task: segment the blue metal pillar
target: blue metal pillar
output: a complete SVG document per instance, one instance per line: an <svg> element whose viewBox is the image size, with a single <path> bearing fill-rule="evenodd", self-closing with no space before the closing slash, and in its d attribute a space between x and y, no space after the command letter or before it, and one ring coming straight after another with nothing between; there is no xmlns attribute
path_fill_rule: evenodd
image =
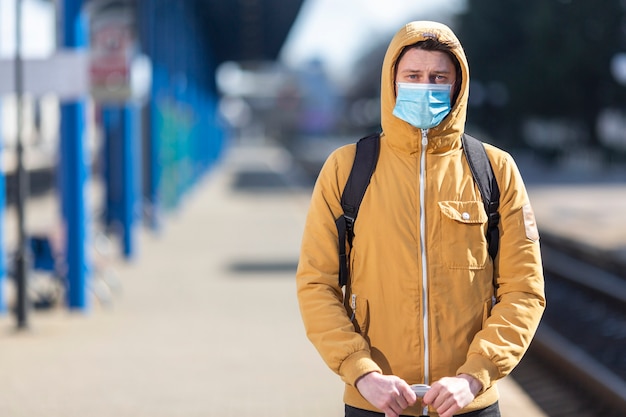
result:
<svg viewBox="0 0 626 417"><path fill-rule="evenodd" d="M119 146L115 136L119 134L119 113L115 107L106 106L102 106L101 113L103 136L103 153L102 157L103 163L103 179L105 196L104 203L104 216L103 220L108 231L116 232L118 227L119 217L119 207L121 183L120 167L115 163L119 160L113 157L120 154Z"/></svg>
<svg viewBox="0 0 626 417"><path fill-rule="evenodd" d="M62 213L65 221L66 235L67 293L67 302L70 309L86 310L89 306L88 293L88 284L91 267L88 250L90 246L89 231L89 221L86 202L87 194L85 190L89 176L85 135L85 112L86 108L84 100L61 104L61 132L60 176ZM88 37L86 16L82 14L82 0L63 0L61 4L61 18L63 31L62 46L79 52L86 47Z"/></svg>
<svg viewBox="0 0 626 417"><path fill-rule="evenodd" d="M161 145L159 123L157 119L159 101L163 96L163 91L168 85L167 73L164 69L160 58L165 47L170 42L163 42L168 39L168 32L164 36L159 24L164 22L157 22L158 16L164 14L167 6L165 2L158 0L152 3L141 3L142 16L145 29L143 35L147 52L153 63L152 85L148 104L149 114L149 124L148 129L150 136L148 150L148 157L147 166L149 174L147 180L148 187L147 196L150 206L149 226L155 231L159 231L161 226L161 213L162 207L160 187L162 174L161 157Z"/></svg>
<svg viewBox="0 0 626 417"><path fill-rule="evenodd" d="M134 102L128 102L124 107L124 135L123 158L124 186L123 223L124 227L123 250L124 256L128 259L132 258L136 255L137 247L137 221L140 217L141 211L141 135L140 110Z"/></svg>
<svg viewBox="0 0 626 417"><path fill-rule="evenodd" d="M103 108L103 124L105 136L106 219L106 223L115 233L120 234L124 256L128 259L134 257L136 249L136 221L140 212L140 179L141 165L139 124L139 112L135 103L131 102L125 104L109 105Z"/></svg>

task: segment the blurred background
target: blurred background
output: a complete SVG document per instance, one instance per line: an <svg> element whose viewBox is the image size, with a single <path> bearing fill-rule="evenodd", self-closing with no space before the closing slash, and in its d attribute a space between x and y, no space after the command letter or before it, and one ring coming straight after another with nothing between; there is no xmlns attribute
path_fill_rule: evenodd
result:
<svg viewBox="0 0 626 417"><path fill-rule="evenodd" d="M0 308L3 323L28 329L32 311L93 311L96 306L116 305L116 290L134 285L123 277L144 275L136 270L117 273L112 266L170 260L181 268L180 256L190 265L205 259L184 257L182 242L221 236L228 240L196 243L224 261L226 250L250 251L249 258L232 260L229 275L268 274L292 278L297 260L297 247L308 196L323 162L333 149L379 130L380 70L386 47L399 26L411 20L435 20L448 24L459 37L469 60L471 76L467 132L512 153L530 189L545 245L565 249L571 257L593 261L623 278L609 279L600 300L584 301L578 295L591 292L584 287L549 288L553 299L586 307L581 313L555 307L547 313L553 328L570 328L570 342L619 374L611 376L613 394L588 415L605 415L625 408L626 348L623 277L626 244L622 224L626 170L626 1L593 2L577 0L442 0L434 2L390 0L21 0L0 0L0 217ZM170 227L189 209L198 190L205 196L203 209L212 216L195 222L180 243ZM545 385L531 386L546 359L519 371L518 379L533 396L545 392ZM170 245L166 256L141 249L147 234ZM203 189L207 181L227 175L233 180L229 193ZM275 212L289 204L288 217L299 219L288 231ZM576 322L603 332L606 339L579 333ZM295 305L290 304L292 325L301 332ZM285 291L284 283L248 288ZM225 271L213 265L205 275L222 277ZM548 363L566 348L549 348ZM554 391L549 400L579 397ZM588 373L566 374L565 379L591 378ZM248 235L248 245L233 240L236 233ZM19 364L22 346L16 342L13 360ZM157 281L151 281L147 294L156 295ZM248 192L247 197L233 197L232 190ZM216 294L230 294L233 288L218 288ZM147 297L145 281L138 298ZM594 379L597 389L611 390ZM605 341L586 346L590 339Z"/></svg>
<svg viewBox="0 0 626 417"><path fill-rule="evenodd" d="M195 132L204 129L215 137L204 139L209 159L215 159L227 141L255 133L277 140L314 169L336 142L349 141L379 129L379 72L387 44L401 23L416 19L439 20L451 26L461 39L469 60L472 80L467 131L513 152L523 151L554 169L573 165L584 172L619 170L625 161L626 146L624 110L626 71L624 4L613 0L599 7L573 0L514 2L506 5L493 1L446 0L435 3L393 1L383 6L376 1L342 2L338 5L329 0L288 1L280 4L269 1L222 1L152 2L92 0L82 2L88 23L91 117L86 126L97 160L102 128L101 111L107 104L135 100L144 114L143 151L154 144L150 135L162 137L159 146L167 149L170 136L158 131L171 127L194 143ZM61 1L23 0L23 56L28 59L46 59L63 49ZM58 99L52 90L34 96L27 91L23 100L25 140L29 146L55 152L58 139ZM12 168L10 154L16 140L14 86L5 78L2 111L2 132L7 170ZM15 52L15 0L3 0L1 7L0 55L8 66ZM163 161L163 204L176 205L176 185L170 183L168 161ZM160 114L173 126L155 126L155 114Z"/></svg>
<svg viewBox="0 0 626 417"><path fill-rule="evenodd" d="M175 206L180 185L194 177L191 166L169 176L171 154L164 152L173 136L162 132L171 127L192 147L177 146L183 153L195 146L206 146L204 165L209 165L228 141L255 133L277 140L315 171L335 141L350 141L378 129L380 63L389 40L401 23L416 19L442 20L456 31L466 50L472 74L468 132L514 152L523 151L554 169L573 165L586 172L619 169L625 162L626 144L624 110L626 70L624 7L621 1L610 1L600 8L579 1L519 2L504 5L494 1L391 2L384 7L375 1L333 3L329 0L291 1L279 4L268 1L224 1L152 2L92 0L82 2L88 35L84 44L88 52L90 117L85 126L96 161L102 146L102 109L132 100L143 115L142 154L159 141L163 173L158 185L164 206ZM64 51L62 1L23 0L23 30L21 50L25 60L45 60ZM22 97L24 140L30 150L27 157L41 161L58 150L59 100L52 85ZM10 154L16 142L14 85L4 76L2 107L2 131L7 171L16 165ZM15 0L1 1L0 55L8 72L15 49ZM144 194L150 194L150 172L144 172ZM195 138L200 131L207 133L202 140Z"/></svg>

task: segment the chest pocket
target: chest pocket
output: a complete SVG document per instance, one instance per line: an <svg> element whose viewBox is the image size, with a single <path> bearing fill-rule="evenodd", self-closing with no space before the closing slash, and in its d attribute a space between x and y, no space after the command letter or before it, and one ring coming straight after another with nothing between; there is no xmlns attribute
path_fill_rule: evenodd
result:
<svg viewBox="0 0 626 417"><path fill-rule="evenodd" d="M438 205L440 209L439 246L439 252L445 265L451 268L460 269L484 269L486 264L488 255L487 242L485 234L487 218L482 201L440 201Z"/></svg>

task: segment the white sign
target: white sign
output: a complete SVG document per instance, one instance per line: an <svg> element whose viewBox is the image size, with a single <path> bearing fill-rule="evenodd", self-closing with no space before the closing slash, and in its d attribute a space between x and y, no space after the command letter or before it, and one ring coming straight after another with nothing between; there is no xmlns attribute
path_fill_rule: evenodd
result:
<svg viewBox="0 0 626 417"><path fill-rule="evenodd" d="M69 100L83 98L89 94L89 61L87 51L75 51L59 50L49 58L41 59L23 59L23 92L36 97L51 93L56 95L62 100ZM8 94L15 93L15 61L11 59L0 59L0 94Z"/></svg>

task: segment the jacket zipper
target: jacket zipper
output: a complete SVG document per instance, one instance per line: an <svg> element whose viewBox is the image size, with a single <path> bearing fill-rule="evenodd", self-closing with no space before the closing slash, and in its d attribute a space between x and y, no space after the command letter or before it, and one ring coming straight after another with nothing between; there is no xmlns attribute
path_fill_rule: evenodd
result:
<svg viewBox="0 0 626 417"><path fill-rule="evenodd" d="M425 179L426 173L425 163L426 159L426 153L428 142L428 136L427 138L428 129L422 129L421 153L420 164L420 238L422 269L422 304L423 326L424 350L424 384L429 384L429 337L428 291L428 283L425 240L426 232L425 205L425 191L426 183ZM424 406L422 413L424 415L428 415L428 407Z"/></svg>

